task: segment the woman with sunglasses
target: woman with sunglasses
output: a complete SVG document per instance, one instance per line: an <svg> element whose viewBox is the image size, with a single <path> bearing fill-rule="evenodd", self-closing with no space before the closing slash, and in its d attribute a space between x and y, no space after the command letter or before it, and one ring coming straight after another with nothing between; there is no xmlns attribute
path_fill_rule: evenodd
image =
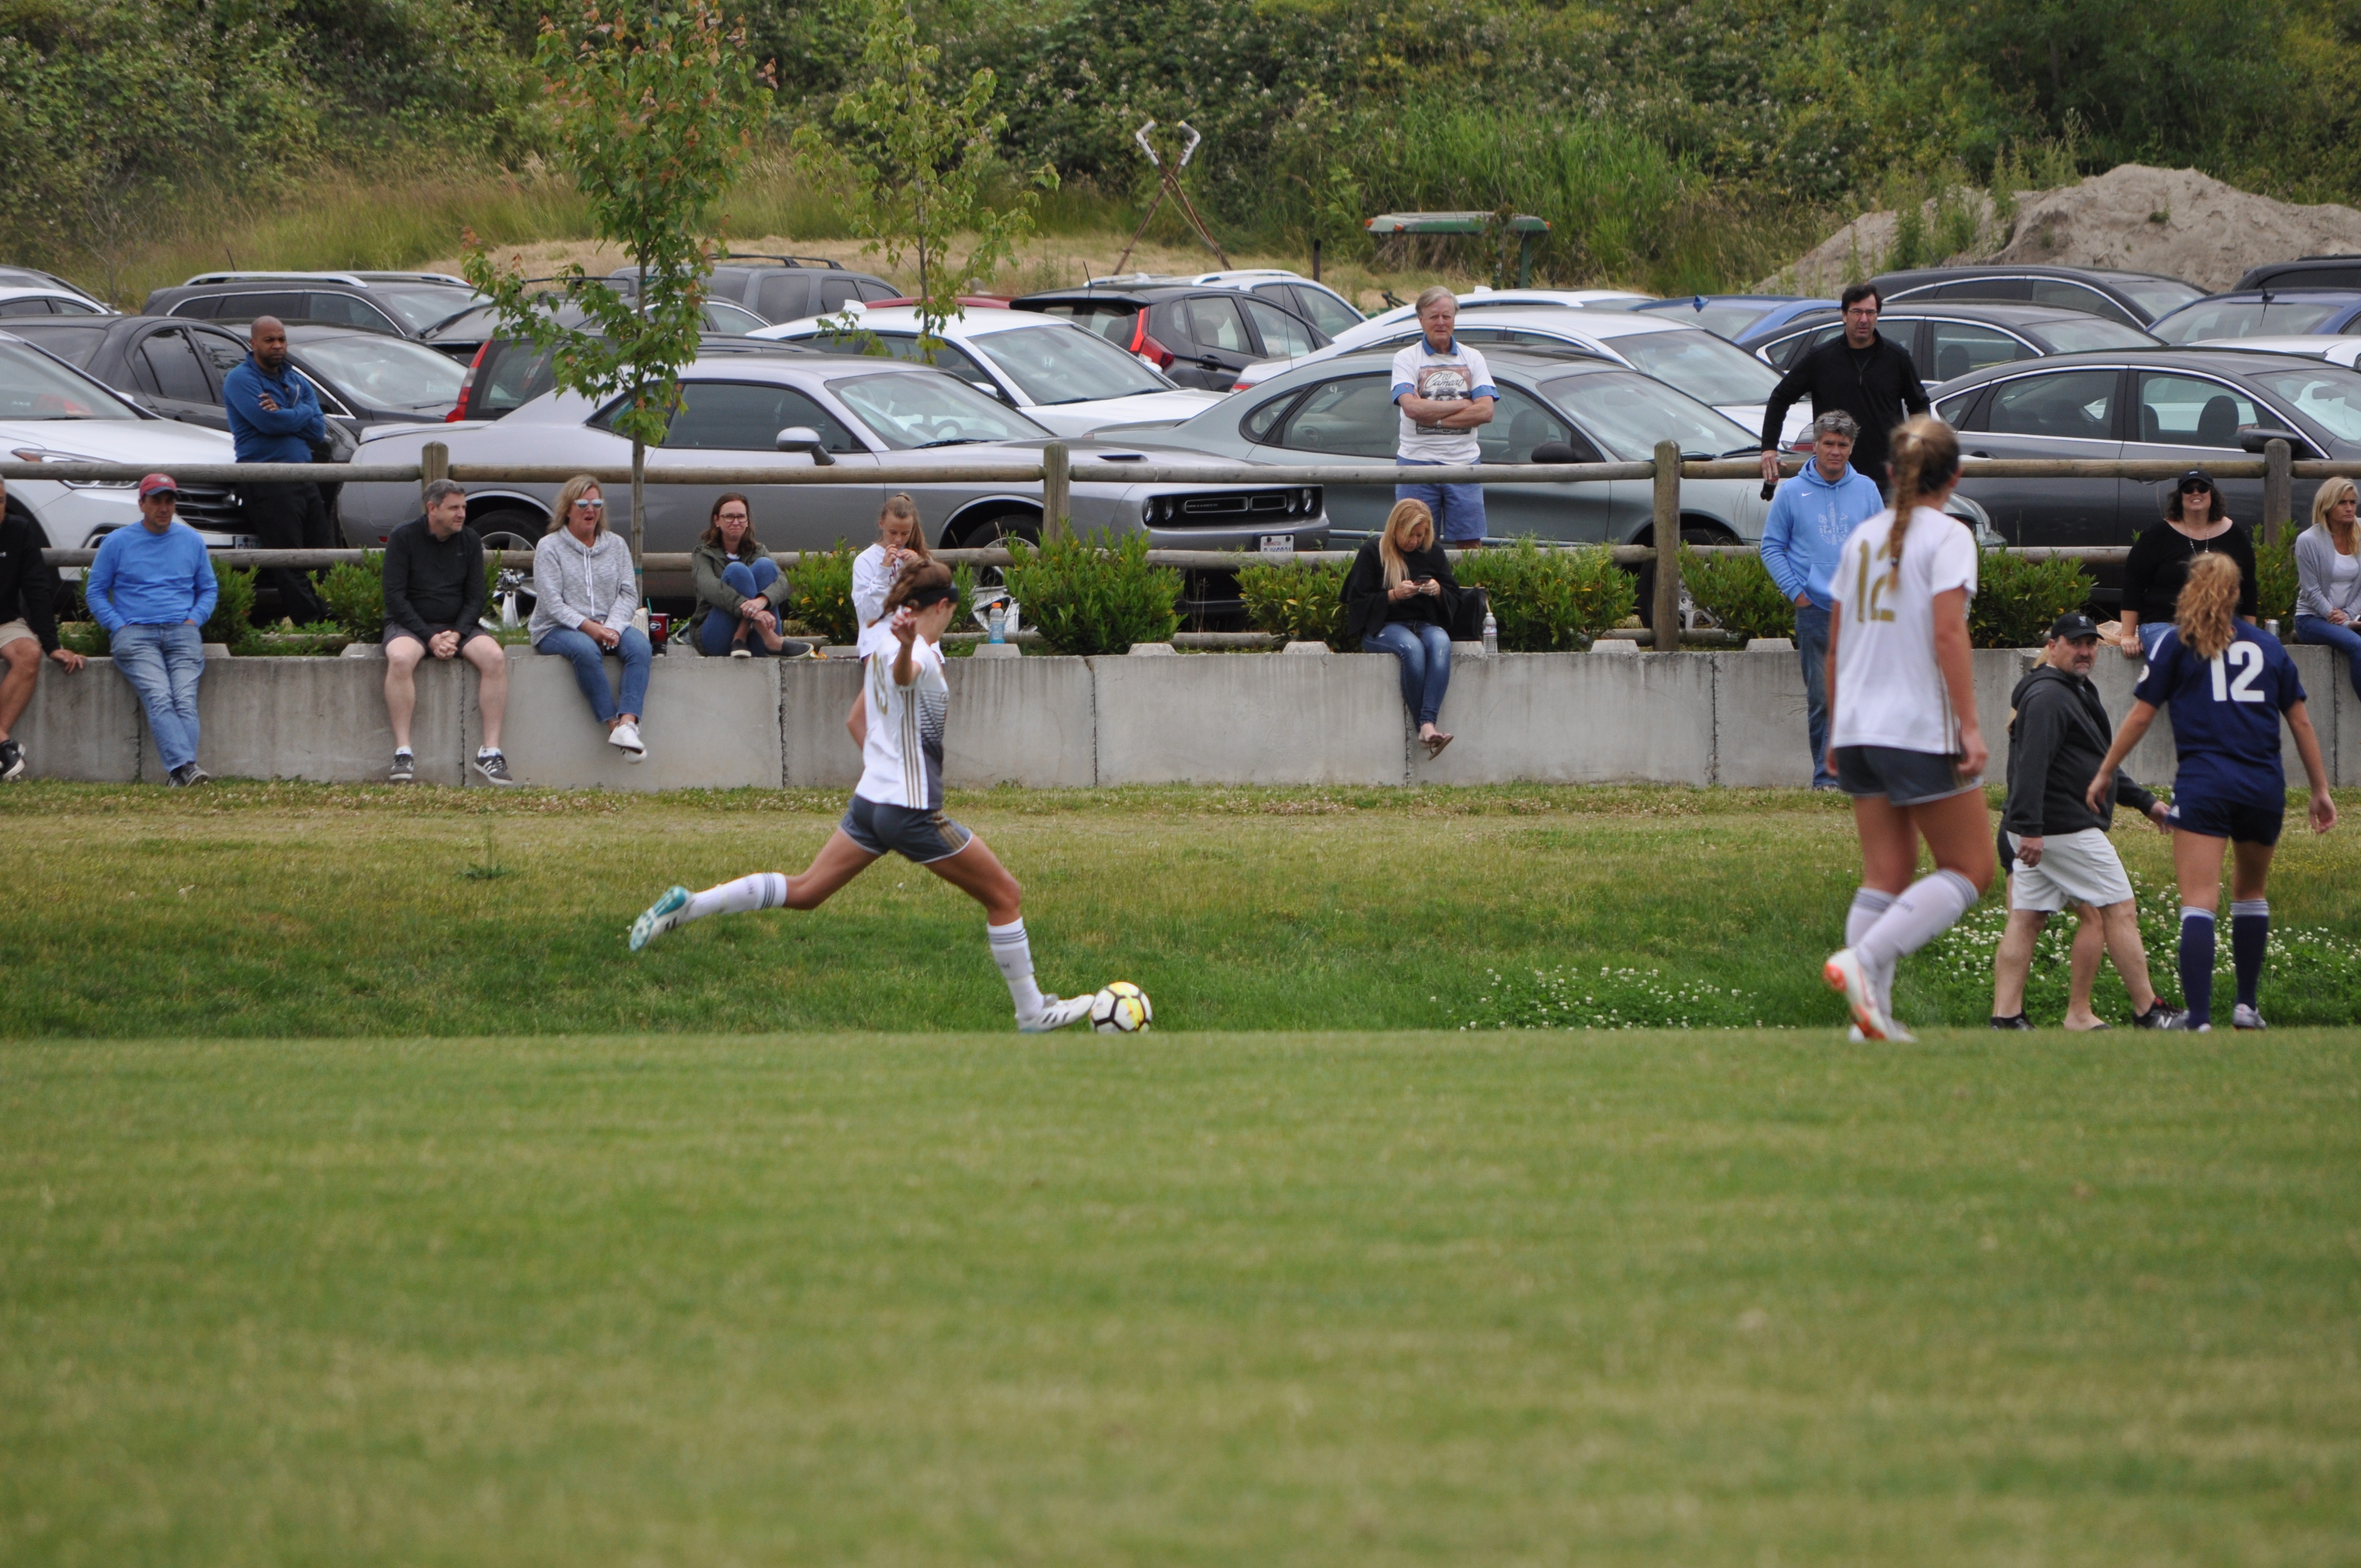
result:
<svg viewBox="0 0 2361 1568"><path fill-rule="evenodd" d="M594 479L578 474L561 489L549 530L536 546L534 566L535 608L529 627L536 652L567 659L597 719L607 727L609 740L633 764L644 761L645 749L638 728L649 683L652 650L649 639L632 624L640 600L628 543L608 528L602 490ZM609 692L603 660L612 652L623 664L620 697Z"/></svg>
<svg viewBox="0 0 2361 1568"><path fill-rule="evenodd" d="M2225 554L2237 565L2241 583L2236 613L2251 625L2257 612L2258 594L2254 548L2246 529L2225 515L2213 477L2204 468L2192 468L2180 476L2166 503L2165 519L2137 539L2125 565L2122 612L2123 651L2126 657L2146 659L2173 624L2178 600L2193 560L2211 552Z"/></svg>

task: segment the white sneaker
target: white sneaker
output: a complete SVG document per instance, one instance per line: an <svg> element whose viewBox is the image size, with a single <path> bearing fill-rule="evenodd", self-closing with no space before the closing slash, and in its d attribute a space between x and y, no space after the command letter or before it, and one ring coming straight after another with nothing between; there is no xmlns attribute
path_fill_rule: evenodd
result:
<svg viewBox="0 0 2361 1568"><path fill-rule="evenodd" d="M676 884L633 921L629 937L629 949L633 952L641 951L660 937L676 927L690 897L689 891Z"/></svg>
<svg viewBox="0 0 2361 1568"><path fill-rule="evenodd" d="M1053 1033L1087 1017L1090 1012L1093 997L1087 995L1065 1000L1045 993L1043 1012L1031 1021L1020 1017L1017 1022L1020 1033Z"/></svg>
<svg viewBox="0 0 2361 1568"><path fill-rule="evenodd" d="M753 657L752 651L741 644L732 648L729 655L731 659L750 659Z"/></svg>
<svg viewBox="0 0 2361 1568"><path fill-rule="evenodd" d="M1844 994L1857 1027L1867 1040L1907 1040L1912 1038L1885 1016L1863 968L1853 950L1848 948L1832 954L1823 964L1823 978L1831 989Z"/></svg>
<svg viewBox="0 0 2361 1568"><path fill-rule="evenodd" d="M627 762L636 763L645 760L645 749L636 726L629 723L618 724L609 733L609 743L624 751Z"/></svg>
<svg viewBox="0 0 2361 1568"><path fill-rule="evenodd" d="M2263 1031L2268 1027L2257 1008L2243 1003L2235 1005L2233 1025L2235 1031Z"/></svg>

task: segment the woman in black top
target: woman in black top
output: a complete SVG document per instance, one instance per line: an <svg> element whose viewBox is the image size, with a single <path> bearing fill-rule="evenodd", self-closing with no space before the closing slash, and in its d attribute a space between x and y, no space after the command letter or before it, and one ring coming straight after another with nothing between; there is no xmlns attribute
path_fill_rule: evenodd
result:
<svg viewBox="0 0 2361 1568"><path fill-rule="evenodd" d="M2209 472L2196 467L2182 475L2166 506L2166 519L2137 538L2125 565L2122 623L2126 635L2122 648L2127 657L2145 658L2174 621L2178 600L2193 559L2213 551L2228 555L2238 566L2242 582L2236 613L2251 624L2258 610L2257 570L2251 540L2244 528L2219 512L2220 498Z"/></svg>
<svg viewBox="0 0 2361 1568"><path fill-rule="evenodd" d="M1454 740L1434 723L1450 681L1450 629L1461 596L1444 553L1436 543L1431 511L1421 500L1397 501L1378 539L1362 544L1343 589L1346 636L1358 638L1364 652L1393 653L1398 659L1404 704L1418 721L1420 739L1431 760Z"/></svg>

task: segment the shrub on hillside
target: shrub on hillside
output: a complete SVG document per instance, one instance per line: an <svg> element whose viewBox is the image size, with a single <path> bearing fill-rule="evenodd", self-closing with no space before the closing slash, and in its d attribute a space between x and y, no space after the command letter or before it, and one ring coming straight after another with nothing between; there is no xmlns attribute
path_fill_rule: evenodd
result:
<svg viewBox="0 0 2361 1568"><path fill-rule="evenodd" d="M1323 641L1334 651L1345 652L1342 592L1349 568L1345 563L1324 564L1296 559L1286 563L1257 562L1243 566L1238 574L1239 590L1253 629L1291 641Z"/></svg>
<svg viewBox="0 0 2361 1568"><path fill-rule="evenodd" d="M1684 544L1680 550L1682 579L1697 606L1724 630L1745 639L1794 636L1795 605L1780 591L1758 555L1707 556Z"/></svg>
<svg viewBox="0 0 2361 1568"><path fill-rule="evenodd" d="M386 620L383 588L383 552L365 552L361 563L339 563L321 580L319 595L332 620L357 641L373 644L380 639Z"/></svg>
<svg viewBox="0 0 2361 1568"><path fill-rule="evenodd" d="M1969 607L1971 645L1981 648L2023 648L2041 645L2058 615L2084 607L2096 583L2079 560L2038 560L1995 550L1982 553L1977 591Z"/></svg>
<svg viewBox="0 0 2361 1568"><path fill-rule="evenodd" d="M1016 564L1006 570L1006 586L1023 608L1023 615L1054 651L1071 654L1124 653L1135 643L1169 641L1179 622L1177 602L1183 582L1179 571L1148 563L1148 540L1144 532L1117 539L1103 529L1086 539L1066 534L1036 547L1018 538L1008 542Z"/></svg>
<svg viewBox="0 0 2361 1568"><path fill-rule="evenodd" d="M853 563L857 551L840 540L836 549L827 552L806 552L789 575L789 594L785 606L790 616L811 632L825 638L831 646L845 646L856 643L861 628L851 596Z"/></svg>
<svg viewBox="0 0 2361 1568"><path fill-rule="evenodd" d="M1587 652L1599 634L1632 615L1636 600L1635 580L1617 565L1606 546L1541 549L1531 537L1523 537L1511 547L1466 553L1457 563L1454 572L1462 587L1483 587L1488 592L1502 650L1521 652Z"/></svg>

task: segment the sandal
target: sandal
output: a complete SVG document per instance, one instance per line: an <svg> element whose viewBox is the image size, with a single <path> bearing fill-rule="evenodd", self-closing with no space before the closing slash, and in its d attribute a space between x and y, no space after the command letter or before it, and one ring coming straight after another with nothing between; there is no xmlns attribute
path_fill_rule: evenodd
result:
<svg viewBox="0 0 2361 1568"><path fill-rule="evenodd" d="M1435 760L1455 738L1452 734L1437 731L1433 736L1422 739L1430 761Z"/></svg>

